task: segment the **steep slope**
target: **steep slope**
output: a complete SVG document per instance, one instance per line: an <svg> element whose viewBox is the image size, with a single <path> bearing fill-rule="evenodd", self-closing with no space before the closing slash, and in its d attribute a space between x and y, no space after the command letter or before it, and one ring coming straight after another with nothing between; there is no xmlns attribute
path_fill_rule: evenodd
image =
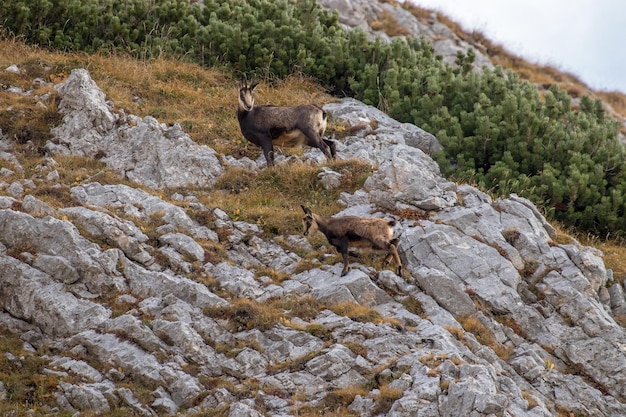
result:
<svg viewBox="0 0 626 417"><path fill-rule="evenodd" d="M43 95L10 86L5 93L18 100L26 96L44 105L58 99L63 118L40 149L47 157L35 166L28 165L23 146L10 136L1 139L0 254L0 326L19 336L24 348L7 357L12 369L24 368L34 355L43 359L40 375L52 375L48 395L20 405L35 414L81 412L85 415L282 415L486 416L625 415L626 335L615 319L624 312L623 286L614 282L598 251L572 240L563 242L530 201L513 196L495 201L472 186L452 183L441 177L436 163L427 154L438 146L436 139L416 126L398 123L377 110L353 100L327 103L325 107L337 125L338 157L373 167L361 189L341 194L342 213L396 218L406 277L372 269L365 258L352 262L352 272L340 278L341 266L322 238L307 240L295 233L285 219L274 219L278 233L268 236L262 225L242 220L206 195L226 175L243 184L231 193L251 193L245 182L256 175L275 182L282 171L294 177L298 170L315 168L314 190L340 188L353 173L324 162L318 150L280 158L274 172L262 169L263 159L237 158L194 143L180 127L161 124L155 118L132 116L110 103L86 70L78 69ZM98 166L99 173L63 183L57 167L74 157ZM69 186L69 198L53 198L46 204L43 196ZM17 385L7 378L0 395L11 398Z"/></svg>
<svg viewBox="0 0 626 417"><path fill-rule="evenodd" d="M491 68L497 65L512 70L536 85L540 90L547 89L554 83L574 97L573 105L577 103L577 99L585 95L602 100L607 112L621 122L622 133L626 133L626 94L614 91L595 91L588 86L577 76L560 70L552 66L536 64L522 58L489 39L479 32L468 32L457 23L441 13L416 6L409 1L402 2L388 1L374 1L360 0L347 2L342 0L317 0L321 6L338 13L340 22L349 28L358 28L374 36L389 39L399 35L417 38L423 37L432 43L435 51L447 64L454 65L459 53L466 54L471 50L475 57L473 65L478 72L484 67Z"/></svg>

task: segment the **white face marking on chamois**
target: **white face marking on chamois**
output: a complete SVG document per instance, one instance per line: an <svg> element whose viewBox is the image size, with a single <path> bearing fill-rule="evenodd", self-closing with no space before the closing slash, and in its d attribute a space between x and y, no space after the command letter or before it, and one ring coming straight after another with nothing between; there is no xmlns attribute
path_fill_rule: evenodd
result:
<svg viewBox="0 0 626 417"><path fill-rule="evenodd" d="M239 106L241 110L247 111L251 111L254 105L254 99L253 90L247 86L243 86L239 91Z"/></svg>
<svg viewBox="0 0 626 417"><path fill-rule="evenodd" d="M306 213L302 220L304 232L303 233L304 236L308 236L310 233L314 233L317 229L317 225L312 216Z"/></svg>

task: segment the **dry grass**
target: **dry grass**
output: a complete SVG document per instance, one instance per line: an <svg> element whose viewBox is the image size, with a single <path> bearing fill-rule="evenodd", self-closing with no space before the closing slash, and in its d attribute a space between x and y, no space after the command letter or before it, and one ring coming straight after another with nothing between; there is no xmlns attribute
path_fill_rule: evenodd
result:
<svg viewBox="0 0 626 417"><path fill-rule="evenodd" d="M372 413L374 415L386 414L391 408L394 402L398 399L402 397L403 393L401 389L392 388L387 385L384 385L379 388L379 392L375 397L376 405Z"/></svg>
<svg viewBox="0 0 626 417"><path fill-rule="evenodd" d="M381 314L373 308L357 304L347 302L343 302L327 307L333 312L338 315L347 317L358 322L370 322L375 324L380 323L383 321Z"/></svg>
<svg viewBox="0 0 626 417"><path fill-rule="evenodd" d="M23 349L23 342L16 336L2 330L0 330L0 351L4 353L0 354L0 380L4 385L9 401L0 401L0 416L13 416L23 415L24 409L39 410L33 412L33 416L44 416L43 405L53 407L56 403L54 394L57 390L59 380L58 376L45 372L47 360L43 357L51 352L38 352L34 353Z"/></svg>
<svg viewBox="0 0 626 417"><path fill-rule="evenodd" d="M447 360L450 359L446 354L440 354L430 353L419 358L419 362L431 369L434 369L438 367ZM446 329L450 331L451 329ZM458 328L451 328L456 329Z"/></svg>
<svg viewBox="0 0 626 417"><path fill-rule="evenodd" d="M290 360L279 363L273 364L268 365L267 370L270 374L276 374L287 371L290 372L297 372L302 371L306 368L306 364L313 359L323 353L322 351L315 351L307 353L303 356Z"/></svg>
<svg viewBox="0 0 626 417"><path fill-rule="evenodd" d="M310 296L306 296L304 297L287 297L276 300L276 303L284 310L289 312L289 316L293 317L297 317L303 320L308 321L313 319L326 307L316 299Z"/></svg>
<svg viewBox="0 0 626 417"><path fill-rule="evenodd" d="M258 329L262 331L268 330L281 321L284 312L275 305L271 303L260 303L247 299L235 299L227 306L205 311L205 314L215 318L229 319L233 326L233 331L241 331L254 329Z"/></svg>
<svg viewBox="0 0 626 417"><path fill-rule="evenodd" d="M216 185L215 189L201 195L200 201L210 206L219 207L226 212L234 219L256 224L262 227L269 235L290 234L301 234L301 214L300 203L319 208L320 214L333 214L344 208L336 201L341 191L353 191L360 188L374 167L356 160L328 162L327 166L342 174L342 187L329 191L324 189L317 177L323 167L296 162L281 164L272 169L264 169L259 172L236 168L229 168Z"/></svg>
<svg viewBox="0 0 626 417"><path fill-rule="evenodd" d="M309 320L315 317L324 307L317 301L309 297L286 297L274 299L260 303L249 299L240 299L236 298L231 301L230 305L207 309L204 313L211 317L228 320L232 323L234 330L238 331L254 329L268 330L270 328L279 323L289 325L288 319L291 317L298 317L304 320Z"/></svg>
<svg viewBox="0 0 626 417"><path fill-rule="evenodd" d="M409 30L398 23L393 14L385 10L381 14L379 18L370 22L370 25L373 30L385 32L388 36L406 36L412 34Z"/></svg>
<svg viewBox="0 0 626 417"><path fill-rule="evenodd" d="M539 404L537 400L532 393L528 390L523 390L522 392L522 396L526 401L528 404L528 409L531 409L538 406Z"/></svg>
<svg viewBox="0 0 626 417"><path fill-rule="evenodd" d="M366 396L368 392L364 387L359 386L351 387L336 389L329 392L323 399L324 408L328 410L338 410L343 408L347 410L347 406L353 402L357 395Z"/></svg>
<svg viewBox="0 0 626 417"><path fill-rule="evenodd" d="M511 351L497 341L492 331L486 326L476 317L471 316L469 317L459 318L457 319L465 331L473 334L479 343L490 348L503 360L507 361L510 357ZM463 338L458 340L463 341Z"/></svg>
<svg viewBox="0 0 626 417"><path fill-rule="evenodd" d="M601 91L597 93L603 101L607 103L612 107L614 111L621 115L626 117L626 94L618 91Z"/></svg>
<svg viewBox="0 0 626 417"><path fill-rule="evenodd" d="M419 301L413 297L409 296L401 301L401 304L410 312L422 318L426 318L426 315L424 311L423 307Z"/></svg>
<svg viewBox="0 0 626 417"><path fill-rule="evenodd" d="M296 407L294 416L295 415L299 417L317 417L321 416L328 417L354 417L359 416L359 414L344 407L340 407L334 410L330 410L324 409L323 405L314 407L309 405L306 402Z"/></svg>
<svg viewBox="0 0 626 417"><path fill-rule="evenodd" d="M267 330L277 324L281 324L311 333L324 339L328 337L329 333L326 329L315 324L311 324L304 328L300 326L293 326L289 320L296 317L302 320L313 320L323 309L328 309L339 315L346 317L358 322L370 322L376 324L385 323L398 328L403 326L397 319L382 317L378 311L372 308L353 303L344 302L331 305L326 305L310 297L286 297L274 299L261 303L247 299L233 299L229 306L220 307L209 309L204 313L211 317L228 320L232 324L233 330L240 331L254 329Z"/></svg>

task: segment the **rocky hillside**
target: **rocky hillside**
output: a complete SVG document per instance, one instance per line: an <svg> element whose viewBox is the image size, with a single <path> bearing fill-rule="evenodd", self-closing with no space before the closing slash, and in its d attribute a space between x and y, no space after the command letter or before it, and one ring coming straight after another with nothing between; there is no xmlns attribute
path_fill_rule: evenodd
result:
<svg viewBox="0 0 626 417"><path fill-rule="evenodd" d="M431 42L436 53L442 57L444 62L454 65L458 51L465 54L472 48L476 55L474 66L478 71L484 66L491 68L495 67L486 53L485 47L476 42L470 42L460 37L444 22L440 20L437 13L430 13L416 7L411 6L410 2L400 5L393 1L378 1L358 0L354 1L334 0L319 0L317 3L329 10L336 11L339 15L340 22L348 28L358 28L374 36L386 39L396 36L405 36L417 38L423 37ZM425 14L422 19L418 18L419 14L413 13L418 10Z"/></svg>
<svg viewBox="0 0 626 417"><path fill-rule="evenodd" d="M346 28L359 28L374 37L389 39L398 36L419 38L423 37L432 43L435 51L447 64L454 65L458 53L467 54L471 49L475 56L474 67L479 72L483 67L492 68L497 65L515 71L523 78L535 83L539 89L547 89L554 83L569 93L573 98L574 105L582 95L601 99L607 112L620 121L622 128L622 133L626 133L626 95L618 92L594 91L576 76L553 67L534 64L522 58L487 38L479 32L468 33L459 25L441 13L416 6L409 1L400 2L381 0L374 1L366 0L317 0L326 9L338 12L340 21ZM626 138L622 137L622 141L626 144Z"/></svg>
<svg viewBox="0 0 626 417"><path fill-rule="evenodd" d="M605 416L626 416L626 349L624 288L604 265L601 252L558 233L529 201L515 196L496 200L472 186L446 181L429 155L440 147L436 138L416 126L398 123L376 109L350 99L324 104L334 124L339 159L373 167L362 188L340 194L341 213L394 219L405 276L373 268L368 256L352 259L352 272L341 278L341 264L323 236L307 238L292 232L285 219L273 219L276 232L269 235L262 224L249 222L203 195L230 175L234 195L250 193L246 180L267 171L264 160L229 154L195 142L179 124L166 125L154 117L139 117L116 106L93 80L89 70L77 68L56 84L37 77L29 90L9 85L1 93L17 100L28 98L42 108L59 108L58 121L45 144L32 141L28 129L18 135L0 135L0 345L11 346L0 358L0 413L14 415L151 416L155 415L246 416ZM320 167L313 180L324 192L343 189L351 173L326 162L318 149L308 149L300 155L279 157L276 169L294 173L302 166ZM68 179L62 164L88 163L96 173ZM27 392L17 392L20 372L35 374ZM25 151L42 156L31 164ZM0 71L23 72L15 64ZM373 257L377 267L383 256Z"/></svg>

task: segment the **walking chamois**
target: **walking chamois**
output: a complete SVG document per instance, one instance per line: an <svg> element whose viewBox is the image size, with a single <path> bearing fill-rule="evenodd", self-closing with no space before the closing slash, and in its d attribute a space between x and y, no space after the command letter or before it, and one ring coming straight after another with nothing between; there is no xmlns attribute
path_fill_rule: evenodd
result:
<svg viewBox="0 0 626 417"><path fill-rule="evenodd" d="M397 275L402 276L402 265L397 250L398 239L393 237L393 228L396 224L395 220L389 220L377 218L363 218L355 216L328 217L315 214L307 207L301 205L304 215L302 220L305 236L318 230L322 232L328 240L343 256L343 268L341 276L346 275L349 270L348 251L350 247L371 248L388 252L382 264L384 270L393 258L397 266Z"/></svg>

